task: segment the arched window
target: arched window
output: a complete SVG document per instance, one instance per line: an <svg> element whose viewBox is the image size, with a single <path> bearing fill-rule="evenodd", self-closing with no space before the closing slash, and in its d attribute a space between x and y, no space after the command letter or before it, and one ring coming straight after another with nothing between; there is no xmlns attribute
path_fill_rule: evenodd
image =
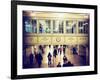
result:
<svg viewBox="0 0 100 80"><path fill-rule="evenodd" d="M66 33L76 33L76 21L66 21Z"/></svg>
<svg viewBox="0 0 100 80"><path fill-rule="evenodd" d="M59 20L53 20L53 33L64 33L64 29L63 31L64 27L63 29L64 25L63 27L63 21Z"/></svg>
<svg viewBox="0 0 100 80"><path fill-rule="evenodd" d="M79 29L79 33L88 34L89 30L89 20L87 19L88 20L80 21L79 21L78 25Z"/></svg>
<svg viewBox="0 0 100 80"><path fill-rule="evenodd" d="M51 29L50 20L39 20L39 33L50 33L51 31Z"/></svg>

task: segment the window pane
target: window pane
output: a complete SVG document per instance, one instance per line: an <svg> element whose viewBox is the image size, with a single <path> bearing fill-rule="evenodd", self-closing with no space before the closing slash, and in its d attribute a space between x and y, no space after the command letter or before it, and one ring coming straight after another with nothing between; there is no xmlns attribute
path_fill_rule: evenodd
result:
<svg viewBox="0 0 100 80"><path fill-rule="evenodd" d="M50 33L51 32L50 29L51 31L50 20L39 20L39 33Z"/></svg>
<svg viewBox="0 0 100 80"><path fill-rule="evenodd" d="M76 21L66 21L66 33L76 33Z"/></svg>
<svg viewBox="0 0 100 80"><path fill-rule="evenodd" d="M34 19L33 18L32 23L33 33L37 33L37 21Z"/></svg>
<svg viewBox="0 0 100 80"><path fill-rule="evenodd" d="M78 23L79 29L79 33L81 33L88 34L89 30L89 20L85 20L83 21L79 21L79 25Z"/></svg>
<svg viewBox="0 0 100 80"><path fill-rule="evenodd" d="M25 20L25 31L31 33L32 31L32 24L30 19L26 19L28 20Z"/></svg>
<svg viewBox="0 0 100 80"><path fill-rule="evenodd" d="M63 29L63 21L57 20L53 20L53 33L63 33L64 32Z"/></svg>

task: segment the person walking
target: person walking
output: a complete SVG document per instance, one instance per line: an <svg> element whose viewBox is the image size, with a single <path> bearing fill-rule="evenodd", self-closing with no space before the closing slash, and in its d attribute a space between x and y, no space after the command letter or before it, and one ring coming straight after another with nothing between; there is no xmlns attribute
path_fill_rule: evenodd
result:
<svg viewBox="0 0 100 80"><path fill-rule="evenodd" d="M48 65L51 65L51 60L52 56L50 52L49 51L47 58L48 56Z"/></svg>
<svg viewBox="0 0 100 80"><path fill-rule="evenodd" d="M72 49L73 54L77 54L77 49L78 48L74 47Z"/></svg>
<svg viewBox="0 0 100 80"><path fill-rule="evenodd" d="M34 57L32 53L29 55L29 67L32 68L33 68L33 67L34 59L33 61Z"/></svg>
<svg viewBox="0 0 100 80"><path fill-rule="evenodd" d="M54 48L53 55L56 59L57 51L56 47L54 47Z"/></svg>
<svg viewBox="0 0 100 80"><path fill-rule="evenodd" d="M63 45L63 53L65 56L66 49L65 45L64 47Z"/></svg>
<svg viewBox="0 0 100 80"><path fill-rule="evenodd" d="M40 52L37 54L37 60L38 66L40 69L42 62L43 58Z"/></svg>
<svg viewBox="0 0 100 80"><path fill-rule="evenodd" d="M67 58L64 54L63 58L63 62L67 61Z"/></svg>

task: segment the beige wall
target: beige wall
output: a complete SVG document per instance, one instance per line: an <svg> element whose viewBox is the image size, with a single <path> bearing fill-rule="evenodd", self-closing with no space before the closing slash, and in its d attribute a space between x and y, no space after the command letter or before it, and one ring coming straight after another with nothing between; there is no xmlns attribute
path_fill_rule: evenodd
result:
<svg viewBox="0 0 100 80"><path fill-rule="evenodd" d="M69 35L65 34L67 35L61 34L54 34L56 35L52 34L48 34L50 35L44 34L39 34L41 35L38 34L36 35L30 35L27 37L26 38L26 44L29 45L41 44L48 45L71 45L78 44L79 45L84 44L88 44L88 36L86 35L77 35L79 34L75 35L77 34L73 35L75 34Z"/></svg>

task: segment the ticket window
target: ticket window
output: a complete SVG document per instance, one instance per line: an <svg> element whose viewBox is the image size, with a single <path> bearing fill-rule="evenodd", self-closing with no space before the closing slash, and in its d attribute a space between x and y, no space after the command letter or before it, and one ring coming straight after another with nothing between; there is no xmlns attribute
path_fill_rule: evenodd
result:
<svg viewBox="0 0 100 80"><path fill-rule="evenodd" d="M70 34L76 33L76 21L66 21L66 33L72 33Z"/></svg>
<svg viewBox="0 0 100 80"><path fill-rule="evenodd" d="M50 20L39 20L39 33L51 33L51 25Z"/></svg>

